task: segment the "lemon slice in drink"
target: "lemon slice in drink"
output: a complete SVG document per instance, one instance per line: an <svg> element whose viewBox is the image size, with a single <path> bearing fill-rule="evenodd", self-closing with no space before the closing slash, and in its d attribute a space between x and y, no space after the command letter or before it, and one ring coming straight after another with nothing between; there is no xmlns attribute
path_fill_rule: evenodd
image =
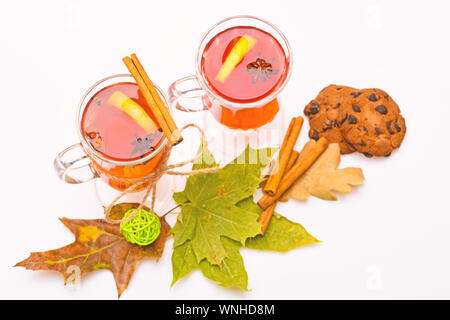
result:
<svg viewBox="0 0 450 320"><path fill-rule="evenodd" d="M239 39L230 52L218 73L215 78L215 80L221 82L225 82L225 81L234 69L242 60L249 50L256 44L257 40L249 35L244 35Z"/></svg>
<svg viewBox="0 0 450 320"><path fill-rule="evenodd" d="M108 101L108 103L116 107L124 112L140 125L141 127L149 133L150 133L155 131L159 129L153 120L140 105L124 94L119 91L115 91L111 96Z"/></svg>

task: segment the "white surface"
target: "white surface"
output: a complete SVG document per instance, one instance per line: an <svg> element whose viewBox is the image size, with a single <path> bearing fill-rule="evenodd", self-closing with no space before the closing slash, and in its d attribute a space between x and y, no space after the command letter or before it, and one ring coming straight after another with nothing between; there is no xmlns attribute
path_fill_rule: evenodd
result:
<svg viewBox="0 0 450 320"><path fill-rule="evenodd" d="M100 271L85 277L77 289L64 286L61 276L55 273L26 271L11 266L27 257L30 252L56 248L72 242L73 237L56 217L99 218L103 214L95 196L93 184L67 185L58 180L52 166L54 156L62 149L76 141L75 114L78 102L84 92L92 83L105 76L126 71L120 58L135 51L139 55L158 84L165 89L175 79L194 73L194 53L201 36L211 25L225 17L238 14L251 14L265 18L277 25L289 39L294 53L294 73L283 94L283 107L288 116L298 115L323 86L333 83L360 87L379 87L389 92L400 106L407 122L408 132L401 148L387 159L368 159L356 154L343 157L341 166L362 166L367 180L364 185L333 203L310 198L306 203L291 202L279 205L277 211L302 224L324 243L284 254L242 250L249 277L249 292L224 289L195 272L170 289L172 240L168 242L161 262L146 261L139 266L123 298L168 299L195 298L450 298L450 260L448 247L450 238L448 124L450 117L449 18L450 5L448 1L390 1L365 0L345 1L227 1L9 1L2 4L0 14L1 125L2 211L0 284L0 298L43 298L48 299L117 298L113 275L108 271ZM307 124L301 134L301 144L307 139Z"/></svg>

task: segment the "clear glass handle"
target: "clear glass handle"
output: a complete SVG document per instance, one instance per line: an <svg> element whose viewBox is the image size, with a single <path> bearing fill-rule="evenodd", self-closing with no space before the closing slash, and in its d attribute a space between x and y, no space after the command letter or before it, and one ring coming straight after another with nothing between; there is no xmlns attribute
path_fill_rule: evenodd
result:
<svg viewBox="0 0 450 320"><path fill-rule="evenodd" d="M73 184L77 184L86 182L94 179L99 177L91 167L91 162L89 158L84 151L80 143L77 143L67 148L58 154L54 161L54 167L57 174L60 179L67 183Z"/></svg>
<svg viewBox="0 0 450 320"><path fill-rule="evenodd" d="M201 111L208 110L207 106L204 104L203 97L205 94L204 90L200 88L199 84L197 80L196 76L187 76L176 81L170 85L169 90L169 98L171 105L181 111L188 112L197 112Z"/></svg>

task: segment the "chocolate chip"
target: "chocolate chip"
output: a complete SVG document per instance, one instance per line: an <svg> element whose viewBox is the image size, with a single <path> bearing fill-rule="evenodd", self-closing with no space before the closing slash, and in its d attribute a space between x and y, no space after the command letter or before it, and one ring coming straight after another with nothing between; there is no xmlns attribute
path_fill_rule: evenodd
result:
<svg viewBox="0 0 450 320"><path fill-rule="evenodd" d="M323 132L324 132L332 128L332 122L329 120L328 119L325 123L325 127L323 128Z"/></svg>
<svg viewBox="0 0 450 320"><path fill-rule="evenodd" d="M381 130L380 129L376 127L375 130L375 131L378 136L381 132Z"/></svg>
<svg viewBox="0 0 450 320"><path fill-rule="evenodd" d="M318 135L317 131L313 130L313 132L311 136L311 138L317 141L319 139L319 135Z"/></svg>
<svg viewBox="0 0 450 320"><path fill-rule="evenodd" d="M386 154L385 153L384 157L389 157L391 154L391 152L390 152Z"/></svg>
<svg viewBox="0 0 450 320"><path fill-rule="evenodd" d="M394 133L391 128L392 121L388 121L386 124L387 129L390 134L394 134Z"/></svg>
<svg viewBox="0 0 450 320"><path fill-rule="evenodd" d="M341 87L336 87L337 92L338 91L342 89Z"/></svg>
<svg viewBox="0 0 450 320"><path fill-rule="evenodd" d="M352 151L356 151L356 148L354 147L355 146L350 143L346 141L346 143L354 150Z"/></svg>
<svg viewBox="0 0 450 320"><path fill-rule="evenodd" d="M351 95L355 98L357 98L360 94L361 96L361 92L352 92Z"/></svg>
<svg viewBox="0 0 450 320"><path fill-rule="evenodd" d="M401 130L401 129L398 124L397 121L397 119L394 124L395 128L397 131L398 132L402 131Z"/></svg>
<svg viewBox="0 0 450 320"><path fill-rule="evenodd" d="M376 102L378 100L375 94L373 93L369 96L368 100L373 101L371 102Z"/></svg>
<svg viewBox="0 0 450 320"><path fill-rule="evenodd" d="M341 104L339 102L336 106L336 107L333 108L336 109L340 108Z"/></svg>
<svg viewBox="0 0 450 320"><path fill-rule="evenodd" d="M310 109L310 113L313 114L317 114L319 111L319 106L318 104L314 102L314 103L311 104Z"/></svg>
<svg viewBox="0 0 450 320"><path fill-rule="evenodd" d="M364 152L363 154L367 157L370 158L374 156L372 154L368 152Z"/></svg>
<svg viewBox="0 0 450 320"><path fill-rule="evenodd" d="M360 145L363 147L366 146L366 143L363 141L362 140Z"/></svg>
<svg viewBox="0 0 450 320"><path fill-rule="evenodd" d="M383 105L379 105L374 109L381 114L385 115L388 112L386 107Z"/></svg>
<svg viewBox="0 0 450 320"><path fill-rule="evenodd" d="M339 128L340 126L337 120L335 120L334 123L334 127Z"/></svg>
<svg viewBox="0 0 450 320"><path fill-rule="evenodd" d="M341 126L347 119L348 115L346 112L345 116L339 123Z"/></svg>
<svg viewBox="0 0 450 320"><path fill-rule="evenodd" d="M357 120L355 116L351 115L350 115L348 119L348 123L351 124L356 124L357 122Z"/></svg>
<svg viewBox="0 0 450 320"><path fill-rule="evenodd" d="M352 105L352 107L353 111L358 113L362 111L361 110L360 107L356 105Z"/></svg>
<svg viewBox="0 0 450 320"><path fill-rule="evenodd" d="M366 134L368 131L366 127L364 126L362 128L364 132L365 130Z"/></svg>

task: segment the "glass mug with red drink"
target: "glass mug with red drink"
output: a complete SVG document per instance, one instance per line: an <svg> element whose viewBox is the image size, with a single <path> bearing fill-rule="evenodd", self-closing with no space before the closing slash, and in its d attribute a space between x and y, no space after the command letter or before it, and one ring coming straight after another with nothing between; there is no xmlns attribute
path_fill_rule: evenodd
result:
<svg viewBox="0 0 450 320"><path fill-rule="evenodd" d="M168 158L170 150L168 140L158 125L140 90L131 75L123 74L108 77L96 83L85 93L78 108L77 127L80 142L64 150L55 158L54 165L58 176L65 182L74 184L86 182L99 177L108 185L118 191L123 191L132 185L143 180L147 176L156 170ZM162 90L157 87L156 88L165 105L170 109L170 105ZM148 182L139 186L135 191L139 191L146 187Z"/></svg>
<svg viewBox="0 0 450 320"><path fill-rule="evenodd" d="M273 120L279 111L277 96L285 86L290 76L292 68L292 56L290 46L284 35L272 24L259 18L248 16L235 16L221 21L212 27L203 37L197 50L196 65L196 75L183 78L173 83L169 89L170 100L176 108L182 111L192 112L209 110L216 120L229 128L246 130L259 128Z"/></svg>

